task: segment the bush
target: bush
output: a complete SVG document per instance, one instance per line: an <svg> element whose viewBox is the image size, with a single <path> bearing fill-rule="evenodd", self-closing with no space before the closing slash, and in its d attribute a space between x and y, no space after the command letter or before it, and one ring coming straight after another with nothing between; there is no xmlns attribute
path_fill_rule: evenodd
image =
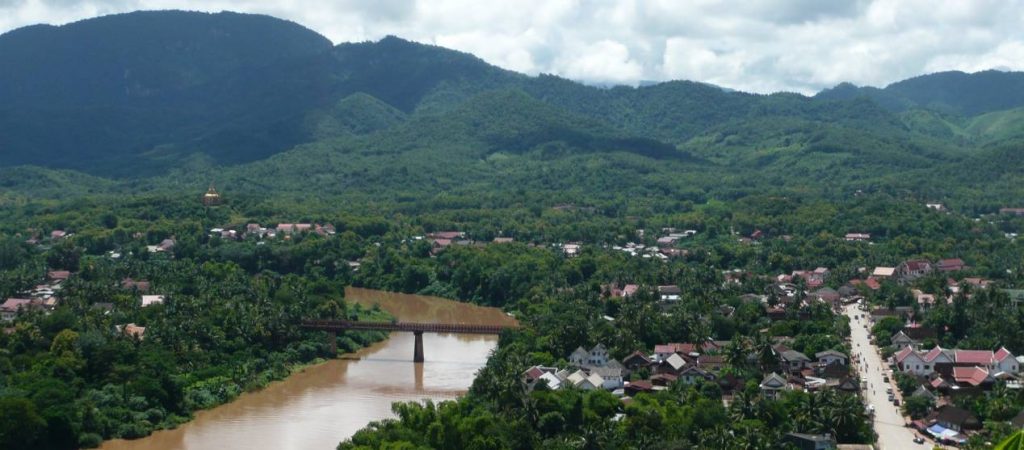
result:
<svg viewBox="0 0 1024 450"><path fill-rule="evenodd" d="M94 448L98 447L102 444L103 440L102 436L98 434L94 433L84 433L79 436L79 446L82 448Z"/></svg>

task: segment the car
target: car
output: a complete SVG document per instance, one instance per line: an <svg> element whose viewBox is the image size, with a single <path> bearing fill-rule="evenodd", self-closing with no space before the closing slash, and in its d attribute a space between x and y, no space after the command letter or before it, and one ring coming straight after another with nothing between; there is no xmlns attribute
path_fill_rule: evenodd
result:
<svg viewBox="0 0 1024 450"><path fill-rule="evenodd" d="M888 400L889 402L893 402L895 399L894 395L890 394L888 396Z"/></svg>
<svg viewBox="0 0 1024 450"><path fill-rule="evenodd" d="M913 442L917 444L922 444L925 442L923 438L919 436L913 439Z"/></svg>
<svg viewBox="0 0 1024 450"><path fill-rule="evenodd" d="M893 391L891 387L886 389L886 393L891 395L892 393L893 395Z"/></svg>
<svg viewBox="0 0 1024 450"><path fill-rule="evenodd" d="M889 383L889 379L887 375L883 375L883 382Z"/></svg>

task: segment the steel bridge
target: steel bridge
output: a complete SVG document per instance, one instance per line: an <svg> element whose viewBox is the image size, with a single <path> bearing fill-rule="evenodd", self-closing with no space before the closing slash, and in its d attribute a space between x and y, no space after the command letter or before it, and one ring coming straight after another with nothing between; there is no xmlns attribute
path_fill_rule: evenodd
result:
<svg viewBox="0 0 1024 450"><path fill-rule="evenodd" d="M422 336L424 332L441 333L484 334L491 334L496 335L507 329L516 328L512 325L482 325L438 323L388 322L376 322L333 320L321 320L310 319L301 321L300 328L308 330L327 331L331 352L336 354L336 336L339 331L356 330L412 332L415 336L414 351L414 362L424 362L424 356Z"/></svg>

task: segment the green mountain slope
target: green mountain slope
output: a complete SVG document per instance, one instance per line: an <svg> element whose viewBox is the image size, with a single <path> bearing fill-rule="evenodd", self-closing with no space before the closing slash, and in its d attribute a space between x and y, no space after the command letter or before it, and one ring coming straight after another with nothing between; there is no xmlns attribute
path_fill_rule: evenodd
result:
<svg viewBox="0 0 1024 450"><path fill-rule="evenodd" d="M149 189L174 189L215 179L264 192L303 192L316 182L321 192L411 193L514 188L527 185L540 190L642 191L650 187L697 196L739 196L752 191L809 192L826 185L838 195L862 189L916 192L935 198L950 190L932 183L916 183L907 176L932 177L984 158L1019 145L1024 138L1020 109L1005 109L1020 103L1019 73L931 74L877 89L844 84L813 97L791 94L758 95L728 91L702 83L675 81L637 87L598 88L552 76L529 77L489 65L473 55L391 37L378 41L331 46L326 39L298 25L263 16L169 12L136 13L92 19L60 27L32 26L0 35L0 61L15 69L0 73L0 138L0 166L31 164L130 180L122 184ZM95 57L84 61L74 55L84 52Z"/></svg>

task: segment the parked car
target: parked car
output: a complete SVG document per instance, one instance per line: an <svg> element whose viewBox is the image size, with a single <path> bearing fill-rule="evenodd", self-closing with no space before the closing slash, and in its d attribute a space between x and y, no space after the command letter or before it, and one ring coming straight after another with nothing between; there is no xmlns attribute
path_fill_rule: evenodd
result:
<svg viewBox="0 0 1024 450"><path fill-rule="evenodd" d="M890 394L888 396L888 400L889 402L893 402L895 399L894 395Z"/></svg>
<svg viewBox="0 0 1024 450"><path fill-rule="evenodd" d="M925 442L923 438L919 436L913 439L913 442L917 444L922 444Z"/></svg>
<svg viewBox="0 0 1024 450"><path fill-rule="evenodd" d="M895 399L894 401L893 399L893 404L898 407L899 405L900 407L900 401L899 399Z"/></svg>

